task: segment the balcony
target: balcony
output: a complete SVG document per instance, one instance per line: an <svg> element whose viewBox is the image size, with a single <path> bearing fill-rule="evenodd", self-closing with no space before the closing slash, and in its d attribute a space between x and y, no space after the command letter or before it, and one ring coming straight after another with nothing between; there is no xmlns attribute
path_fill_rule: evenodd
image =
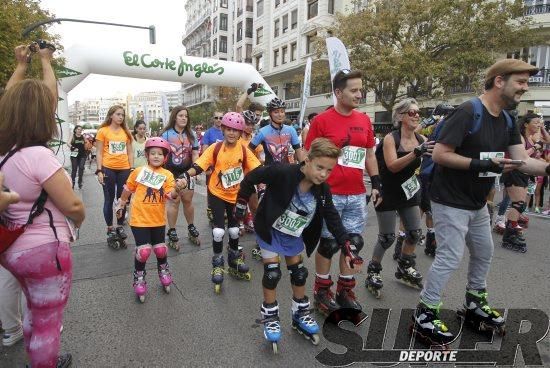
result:
<svg viewBox="0 0 550 368"><path fill-rule="evenodd" d="M550 87L550 69L541 69L538 74L535 75L529 78L529 86L534 87Z"/></svg>
<svg viewBox="0 0 550 368"><path fill-rule="evenodd" d="M470 84L466 84L468 85L458 85L451 87L447 88L446 93L448 95L458 94L467 93L474 93L475 91L472 85Z"/></svg>
<svg viewBox="0 0 550 368"><path fill-rule="evenodd" d="M208 9L205 14L201 17L195 22L191 25L187 27L186 28L186 36L190 35L195 30L206 21L208 20L211 14L211 10L209 9Z"/></svg>
<svg viewBox="0 0 550 368"><path fill-rule="evenodd" d="M540 5L536 5L528 6L524 7L524 15L528 16L533 15L541 14L550 13L550 4L538 4Z"/></svg>

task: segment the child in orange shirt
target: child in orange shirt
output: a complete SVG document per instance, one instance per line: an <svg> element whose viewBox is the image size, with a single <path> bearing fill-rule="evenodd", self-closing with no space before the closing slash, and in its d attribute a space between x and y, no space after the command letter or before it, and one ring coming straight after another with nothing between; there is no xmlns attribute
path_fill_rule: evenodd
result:
<svg viewBox="0 0 550 368"><path fill-rule="evenodd" d="M165 200L177 198L177 191L183 188L181 181L176 183L173 174L162 167L166 160L170 151L170 145L164 140L155 136L145 142L145 154L148 164L135 169L130 175L126 183L117 208L117 217L122 215L128 199L132 194L131 213L129 223L136 243L134 281L133 285L136 296L144 303L147 290L145 278L146 273L145 268L147 260L153 250L157 259L159 279L165 290L168 294L172 280L167 261L168 249L164 241L164 237L166 221L165 216Z"/></svg>
<svg viewBox="0 0 550 368"><path fill-rule="evenodd" d="M229 274L239 277L250 281L249 267L244 263L244 255L239 244L239 224L233 214L240 183L247 172L259 166L260 162L248 148L238 142L244 128L244 120L241 114L234 112L228 112L223 116L221 126L225 141L210 145L188 171L184 172L181 176L184 187L189 182L190 177L198 175L210 167L214 168L208 184L208 201L213 214L213 247L214 255L212 259L212 281L215 285L215 292L219 293L223 282L224 260L222 253L225 230L224 212L227 216L229 241L228 258Z"/></svg>

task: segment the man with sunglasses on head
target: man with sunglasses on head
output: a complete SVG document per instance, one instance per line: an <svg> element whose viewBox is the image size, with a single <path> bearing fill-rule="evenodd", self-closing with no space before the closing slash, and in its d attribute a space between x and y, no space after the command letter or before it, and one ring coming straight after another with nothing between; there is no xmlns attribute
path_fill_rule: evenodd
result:
<svg viewBox="0 0 550 368"><path fill-rule="evenodd" d="M318 136L328 138L338 147L342 149L343 153L327 181L333 195L333 202L341 217L344 226L351 237L350 242L355 247L354 251L359 252L363 246L362 232L365 226L367 214L366 188L363 179L365 168L371 179L372 187L371 197L375 206L381 203L378 168L374 150L375 143L372 125L368 115L356 110L362 98L362 72L345 69L337 72L333 79L333 89L336 100L335 106L330 108L316 116L311 123L304 146L307 151ZM352 271L346 265L344 252L340 252L339 259L340 272L337 284L336 299L331 290L332 283L330 275L331 259L342 248L323 224L322 234L315 258L316 274L314 293L316 305L324 314L340 308L352 308L361 311L361 306L357 301L353 290L356 284Z"/></svg>
<svg viewBox="0 0 550 368"><path fill-rule="evenodd" d="M505 321L499 313L488 305L487 277L491 264L494 248L486 199L498 174L516 169L530 175L543 175L550 173L550 165L529 157L521 140L518 127L504 110L516 108L523 94L528 91L529 77L537 73L539 69L520 60L506 59L497 62L488 69L485 76L485 91L482 95L460 105L443 124L431 157L436 165L430 191L437 245L437 251L420 296L420 302L412 317L414 323L413 330L417 337L429 345L446 345L456 338L439 318L442 294L452 274L460 265L466 245L469 249L469 263L464 308L460 313L468 324L477 329L492 330L503 334ZM523 211L524 202L517 202L513 205Z"/></svg>

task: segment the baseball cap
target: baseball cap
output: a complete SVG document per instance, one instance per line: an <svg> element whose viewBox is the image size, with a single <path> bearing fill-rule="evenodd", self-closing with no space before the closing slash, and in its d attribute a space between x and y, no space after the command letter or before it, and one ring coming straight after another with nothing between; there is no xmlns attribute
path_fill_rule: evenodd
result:
<svg viewBox="0 0 550 368"><path fill-rule="evenodd" d="M531 76L539 72L539 68L536 67L521 60L515 59L504 59L498 61L488 68L486 74L485 78L485 82L487 82L493 78L497 76L502 76L511 74L528 72Z"/></svg>

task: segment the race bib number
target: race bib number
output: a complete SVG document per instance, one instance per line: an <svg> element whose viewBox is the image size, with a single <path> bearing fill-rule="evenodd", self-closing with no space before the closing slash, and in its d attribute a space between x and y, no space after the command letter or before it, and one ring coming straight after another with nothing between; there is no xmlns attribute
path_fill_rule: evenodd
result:
<svg viewBox="0 0 550 368"><path fill-rule="evenodd" d="M137 177L136 181L141 184L154 189L159 190L167 178L166 176L158 173L156 173L151 170L147 168L143 168Z"/></svg>
<svg viewBox="0 0 550 368"><path fill-rule="evenodd" d="M244 179L244 173L242 167L237 167L226 170L224 173L221 174L221 179L223 187L226 189L238 184Z"/></svg>
<svg viewBox="0 0 550 368"><path fill-rule="evenodd" d="M74 158L78 157L79 151L77 150L75 151L71 151L70 156L72 157L76 157Z"/></svg>
<svg viewBox="0 0 550 368"><path fill-rule="evenodd" d="M535 194L536 186L536 182L529 180L528 183L527 190L527 194L529 195L533 195Z"/></svg>
<svg viewBox="0 0 550 368"><path fill-rule="evenodd" d="M353 146L346 146L342 148L342 155L338 159L338 163L339 165L352 168L363 169L365 168L366 150L365 148Z"/></svg>
<svg viewBox="0 0 550 368"><path fill-rule="evenodd" d="M486 160L496 158L504 158L506 153L502 152L480 152L480 160ZM480 172L478 177L496 177L500 175L501 174L490 172Z"/></svg>
<svg viewBox="0 0 550 368"><path fill-rule="evenodd" d="M404 182L401 186L406 196L407 200L411 199L419 190L420 188L420 184L418 180L416 175L413 175L411 178Z"/></svg>
<svg viewBox="0 0 550 368"><path fill-rule="evenodd" d="M306 217L293 212L287 209L275 222L272 227L277 230L285 234L290 235L296 237L300 237L307 224L307 219Z"/></svg>
<svg viewBox="0 0 550 368"><path fill-rule="evenodd" d="M109 141L109 154L114 155L126 154L127 153L126 148L126 142Z"/></svg>

